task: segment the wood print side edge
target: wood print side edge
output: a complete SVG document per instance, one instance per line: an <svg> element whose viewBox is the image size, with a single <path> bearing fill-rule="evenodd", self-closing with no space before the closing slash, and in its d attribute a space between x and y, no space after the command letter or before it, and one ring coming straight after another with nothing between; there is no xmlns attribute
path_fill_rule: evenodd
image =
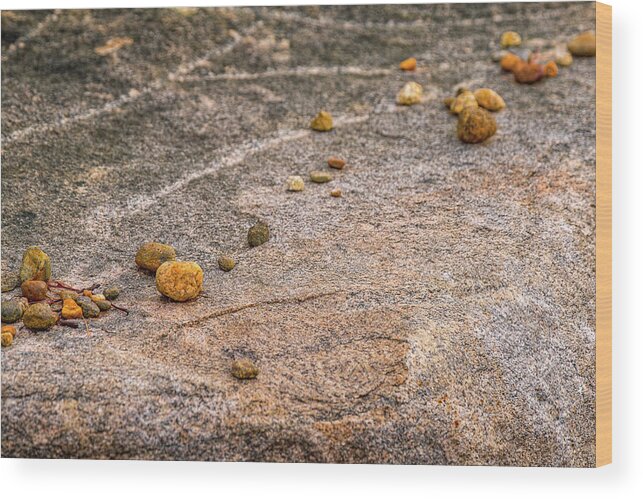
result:
<svg viewBox="0 0 643 499"><path fill-rule="evenodd" d="M612 463L612 275L612 191L612 10L611 6L596 2L596 32L597 36L596 59L596 254L596 467Z"/></svg>

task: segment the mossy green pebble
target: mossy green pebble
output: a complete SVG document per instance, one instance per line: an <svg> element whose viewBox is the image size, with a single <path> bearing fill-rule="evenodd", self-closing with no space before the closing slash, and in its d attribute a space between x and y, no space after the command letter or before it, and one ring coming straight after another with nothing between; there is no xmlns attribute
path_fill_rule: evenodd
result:
<svg viewBox="0 0 643 499"><path fill-rule="evenodd" d="M248 242L251 247L256 247L265 243L269 240L270 236L270 231L268 225L262 222L258 222L248 230Z"/></svg>
<svg viewBox="0 0 643 499"><path fill-rule="evenodd" d="M329 182L333 180L333 175L330 173L325 171L317 170L318 171L313 171L309 173L310 179L312 182L319 183L325 183Z"/></svg>
<svg viewBox="0 0 643 499"><path fill-rule="evenodd" d="M10 324L16 322L22 318L24 312L24 308L20 302L16 299L12 299L3 301L1 305L1 318L2 322Z"/></svg>
<svg viewBox="0 0 643 499"><path fill-rule="evenodd" d="M35 330L45 330L55 325L58 319L58 315L54 312L48 304L44 302L39 302L29 306L22 317L23 323L27 328Z"/></svg>
<svg viewBox="0 0 643 499"><path fill-rule="evenodd" d="M76 300L78 297L78 293L75 292L70 290L62 290L58 293L60 298L63 302L65 299L69 299Z"/></svg>
<svg viewBox="0 0 643 499"><path fill-rule="evenodd" d="M106 287L103 293L103 294L107 300L113 301L113 300L117 299L120 293L120 289L117 286L114 285Z"/></svg>
<svg viewBox="0 0 643 499"><path fill-rule="evenodd" d="M253 379L257 377L259 370L250 359L246 358L236 360L232 363L231 372L234 377L238 379Z"/></svg>
<svg viewBox="0 0 643 499"><path fill-rule="evenodd" d="M176 259L176 251L172 246L155 242L148 242L141 246L136 253L135 262L141 268L155 272L161 265L167 261L171 261Z"/></svg>
<svg viewBox="0 0 643 499"><path fill-rule="evenodd" d="M218 264L220 269L224 271L228 272L234 269L235 265L235 261L232 257L225 255L223 255L218 258Z"/></svg>
<svg viewBox="0 0 643 499"><path fill-rule="evenodd" d="M16 272L3 272L2 275L1 292L7 292L11 291L17 287L20 283L19 277Z"/></svg>
<svg viewBox="0 0 643 499"><path fill-rule="evenodd" d="M90 297L84 296L78 296L75 301L81 308L83 312L83 317L88 318L93 318L98 317L101 311L99 307Z"/></svg>
<svg viewBox="0 0 643 499"><path fill-rule="evenodd" d="M23 257L19 275L21 283L28 280L33 280L48 281L51 277L51 264L49 256L42 250L39 247L33 246L27 249L24 254Z"/></svg>

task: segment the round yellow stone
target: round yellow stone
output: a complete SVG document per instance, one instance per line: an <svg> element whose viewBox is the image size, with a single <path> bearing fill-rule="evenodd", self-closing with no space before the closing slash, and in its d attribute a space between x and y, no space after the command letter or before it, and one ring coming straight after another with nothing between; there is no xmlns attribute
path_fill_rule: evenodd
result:
<svg viewBox="0 0 643 499"><path fill-rule="evenodd" d="M202 290L203 278L203 271L197 263L193 262L168 261L160 265L156 273L156 286L159 292L172 300L182 302L196 298Z"/></svg>

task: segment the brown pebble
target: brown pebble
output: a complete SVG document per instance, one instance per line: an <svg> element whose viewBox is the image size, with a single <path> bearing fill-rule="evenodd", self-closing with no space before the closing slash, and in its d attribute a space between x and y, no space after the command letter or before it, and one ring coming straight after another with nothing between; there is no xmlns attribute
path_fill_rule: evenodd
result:
<svg viewBox="0 0 643 499"><path fill-rule="evenodd" d="M341 189L337 188L334 189L330 191L330 195L333 197L342 197L342 193Z"/></svg>
<svg viewBox="0 0 643 499"><path fill-rule="evenodd" d="M515 80L516 82L529 84L534 83L542 79L545 74L543 67L539 64L523 62L525 61L521 61L520 63L515 66L513 71Z"/></svg>
<svg viewBox="0 0 643 499"><path fill-rule="evenodd" d="M330 157L328 160L328 165L332 168L339 169L343 169L346 163L344 160L338 157Z"/></svg>
<svg viewBox="0 0 643 499"><path fill-rule="evenodd" d="M553 61L550 61L545 64L543 69L545 76L550 77L556 77L558 74L558 68L557 64Z"/></svg>
<svg viewBox="0 0 643 499"><path fill-rule="evenodd" d="M36 301L41 301L47 299L48 288L47 284L43 281L37 280L28 280L23 282L21 286L22 294L27 299L31 302Z"/></svg>
<svg viewBox="0 0 643 499"><path fill-rule="evenodd" d="M511 53L508 53L502 57L500 61L500 65L503 70L508 71L513 71L517 64L522 62L521 58L515 54Z"/></svg>
<svg viewBox="0 0 643 499"><path fill-rule="evenodd" d="M567 47L569 51L573 56L588 57L592 57L596 55L596 37L594 33L589 31L580 34L570 40Z"/></svg>
<svg viewBox="0 0 643 499"><path fill-rule="evenodd" d="M484 141L495 134L497 130L497 125L492 115L484 109L477 107L470 107L463 110L460 114L458 119L457 132L458 138L465 143L479 143Z"/></svg>

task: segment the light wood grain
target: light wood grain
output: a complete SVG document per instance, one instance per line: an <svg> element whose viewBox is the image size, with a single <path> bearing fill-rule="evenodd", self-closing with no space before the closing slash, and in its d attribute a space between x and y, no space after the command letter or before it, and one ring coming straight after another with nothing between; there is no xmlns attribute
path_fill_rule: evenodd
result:
<svg viewBox="0 0 643 499"><path fill-rule="evenodd" d="M612 279L611 201L612 151L611 104L612 88L612 13L611 6L596 2L596 24L597 42L596 65L596 149L597 153L596 220L596 467L611 463L612 459L612 295L611 289Z"/></svg>

